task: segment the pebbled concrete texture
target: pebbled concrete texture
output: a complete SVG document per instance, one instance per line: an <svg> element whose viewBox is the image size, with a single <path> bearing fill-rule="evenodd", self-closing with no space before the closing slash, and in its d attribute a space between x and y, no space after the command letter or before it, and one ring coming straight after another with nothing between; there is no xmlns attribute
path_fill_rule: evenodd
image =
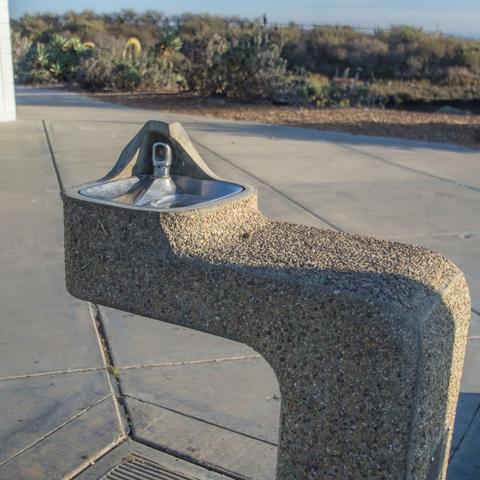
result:
<svg viewBox="0 0 480 480"><path fill-rule="evenodd" d="M356 196L343 209L344 229L351 231L378 208L376 201L389 205L392 222L402 226L402 211L389 194L404 182L413 181L412 172L402 173L404 166L420 171L413 172L419 182L431 182L433 188L438 180L424 174L441 176L473 186L478 185L480 160L480 153L453 147L299 129L229 122L132 109L96 102L78 95L49 90L19 89L17 98L19 117L25 122L46 120L47 128L52 131L52 143L63 182L67 186L90 180L103 174L116 158L120 149L147 119L182 120L191 136L205 147L196 144L201 154L215 172L234 181L255 185L260 191L259 201L262 212L275 219L330 228L326 222L334 222L329 209L337 209L335 197L323 203L316 212L309 209L302 198L285 191L284 186L288 186L288 178L276 184L278 173L295 164L296 158L317 156L320 162L331 151L336 153L321 163L321 168L314 169L311 163L307 183L321 189L328 186L328 181L338 180L346 188L364 182L366 192L370 188L363 158L352 146L377 154L383 148L386 157L399 154L397 176L385 166L375 179L388 186L383 196L371 196L363 211L355 208ZM476 231L470 230L447 235L448 241L436 244L437 237L414 231L412 236L400 236L399 240L430 246L452 258L467 275L474 305L479 310L480 300L477 277L480 267L474 242ZM129 343L125 337L134 333L132 329L122 334L128 322L113 323L107 333L114 350L116 343L112 336L114 330L122 330L118 350L126 349L125 358L147 361L153 343L159 352L172 350L172 343L189 340L188 332L183 340L178 331L172 337L165 328L154 329L160 322L138 318L130 323L138 322L148 328L148 333ZM275 463L262 462L265 456L254 439L232 433L229 445L233 455L237 444L242 451L245 461L238 463L240 472L249 465L263 464L263 477L258 470L252 478L270 478ZM477 393L474 380L478 375L478 351L469 340L467 350L467 364L472 365L464 374L457 420L464 417L464 425L470 425L475 409L464 407L463 396ZM185 428L175 437L175 427L188 418L180 411L159 423L153 418L148 434L165 444L162 429L169 430L168 442L183 446L179 449L188 456L187 445L181 444ZM471 454L463 456L460 463L465 469L450 470L448 480L462 480L476 478L473 468L480 436L464 436L461 446L472 446ZM206 439L213 437L202 429L208 424L193 422L188 427L192 441L197 439L204 452ZM259 178L257 169L261 167L263 155L268 149L276 152L270 168ZM10 138L2 137L2 159L6 150L13 153L18 146L17 134L13 132ZM35 146L29 140L22 142L22 151L27 158L36 158L42 142ZM212 341L212 357L220 358L232 348ZM250 164L239 163L253 143L260 155L250 157ZM68 336L59 334L55 343L44 349L55 355L61 341ZM327 160L330 164L330 176L338 169L344 173L344 179L331 177L326 182ZM235 469L229 458L213 456L215 463ZM222 388L234 391L237 387L235 378L226 378ZM447 227L454 212L447 215L433 212ZM475 335L475 325L479 325L478 316L473 315L469 336ZM28 365L17 370L21 373L36 365L33 359L24 358ZM49 329L38 328L39 340L49 338ZM9 356L23 350L23 355L18 354L17 361L25 357L26 347L10 350ZM223 149L233 142L236 146L238 157ZM417 214L429 219L425 202ZM73 355L80 346L77 341L65 354ZM269 371L260 367L255 375L262 379ZM191 342L184 351L185 359L191 359ZM150 394L160 390L152 379ZM203 412L198 408L193 414L201 420ZM466 208L475 208L479 201L472 197L472 204ZM375 167L368 170L370 176L375 176ZM192 374L191 382L202 380ZM367 224L374 229L374 220ZM81 357L88 361L91 354ZM413 209L411 214L416 218L417 212ZM3 161L2 166L13 165ZM77 333L76 339L85 337Z"/></svg>
<svg viewBox="0 0 480 480"><path fill-rule="evenodd" d="M445 477L446 452L449 448L470 316L470 300L463 276L449 260L424 248L268 220L258 212L256 193L247 187L234 198L196 207L161 211L108 203L78 195L79 187L65 190L64 199L66 280L68 291L79 298L247 343L266 358L276 373L282 394L277 479L352 476L406 478ZM150 155L152 143L165 136L174 151L172 172L200 178L213 178L178 124L148 121L127 145L105 180L152 171L146 156ZM186 379L181 377L175 388L183 399L191 397L189 390L181 391ZM210 387L203 403L204 411L213 398ZM220 421L217 406L211 423ZM243 400L235 408L250 410ZM218 371L231 367L224 361ZM249 378L247 362L241 367Z"/></svg>

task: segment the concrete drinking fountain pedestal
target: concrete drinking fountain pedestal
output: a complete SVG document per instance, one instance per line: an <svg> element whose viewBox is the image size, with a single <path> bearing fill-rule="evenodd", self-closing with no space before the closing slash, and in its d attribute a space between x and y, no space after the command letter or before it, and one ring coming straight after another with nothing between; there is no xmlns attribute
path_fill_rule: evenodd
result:
<svg viewBox="0 0 480 480"><path fill-rule="evenodd" d="M267 220L258 210L256 192L252 188L221 181L206 166L180 125L149 121L125 148L111 172L103 179L64 192L66 281L69 292L78 298L243 342L264 356L276 374L281 390L281 418L277 479L444 479L459 389L470 311L468 290L462 273L448 259L424 248ZM167 193L162 188L171 181L175 185Z"/></svg>

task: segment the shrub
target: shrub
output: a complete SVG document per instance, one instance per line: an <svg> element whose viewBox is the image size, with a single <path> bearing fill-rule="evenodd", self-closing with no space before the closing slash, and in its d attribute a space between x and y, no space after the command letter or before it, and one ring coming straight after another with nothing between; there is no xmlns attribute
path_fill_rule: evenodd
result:
<svg viewBox="0 0 480 480"><path fill-rule="evenodd" d="M112 75L114 56L110 50L97 50L94 55L83 60L78 71L77 80L78 84L84 89L93 91L109 89L113 88L112 79Z"/></svg>
<svg viewBox="0 0 480 480"><path fill-rule="evenodd" d="M117 45L110 48L95 49L92 55L82 61L76 76L76 80L81 87L90 90L134 90L138 88L156 88L168 86L179 80L177 74L171 70L171 65L156 54L153 50L145 52L138 56L124 56L122 48Z"/></svg>
<svg viewBox="0 0 480 480"><path fill-rule="evenodd" d="M113 66L111 72L111 82L113 90L135 90L140 84L142 80L141 71L141 63L137 60L129 61L114 59L113 62Z"/></svg>
<svg viewBox="0 0 480 480"><path fill-rule="evenodd" d="M376 93L372 90L367 82L364 82L353 79L346 80L340 79L336 79L331 82L325 92L326 100L324 104L325 106L336 107L382 107L386 104L387 100L385 96Z"/></svg>
<svg viewBox="0 0 480 480"><path fill-rule="evenodd" d="M251 101L261 99L272 99L288 89L292 80L287 71L286 62L281 56L281 46L269 38L268 33L259 28L243 32L239 36L214 34L211 38L198 38L183 50L187 58L184 71L184 76L189 88L202 94L223 96L240 101Z"/></svg>
<svg viewBox="0 0 480 480"><path fill-rule="evenodd" d="M318 27L305 31L292 26L285 28L286 39L283 55L287 60L289 68L301 68L332 77L342 76L346 71L349 76L352 72L359 72L359 77L365 79L377 78L411 80L427 79L436 82L443 82L449 68L464 67L477 74L480 72L480 41L468 41L452 37L428 33L419 28L399 25L385 31L379 30L372 35L359 32L349 27Z"/></svg>
<svg viewBox="0 0 480 480"><path fill-rule="evenodd" d="M168 18L159 12L149 11L140 14L130 9L110 14L97 14L91 11L78 13L26 15L12 22L12 36L16 79L22 82L78 82L86 89L114 89L155 88L177 84L206 95L217 95L244 101L263 99L299 104L358 104L381 101L372 90L372 83L399 82L428 82L429 88L451 86L452 94L478 96L480 69L480 42L425 32L421 29L407 26L396 26L388 30L366 34L349 27L320 27L304 30L293 24L283 27L260 26L249 20L189 14ZM327 86L323 79L319 85L313 74L333 79ZM124 48L129 37L130 47ZM400 102L404 97L403 93L398 95Z"/></svg>
<svg viewBox="0 0 480 480"><path fill-rule="evenodd" d="M368 77L378 71L388 47L385 43L370 36L360 33L349 27L316 27L307 31L297 31L297 35L290 35L290 39L285 45L283 53L288 62L289 68L303 68L309 71L332 77L337 76L346 70L356 70L361 68Z"/></svg>
<svg viewBox="0 0 480 480"><path fill-rule="evenodd" d="M193 91L208 95L220 95L224 92L225 85L222 59L224 54L228 48L228 43L225 37L215 34L210 37L202 37L196 38L184 46L182 50L185 56L185 61L182 66L182 73L185 79L187 88Z"/></svg>
<svg viewBox="0 0 480 480"><path fill-rule="evenodd" d="M247 101L262 99L274 99L276 95L280 95L290 86L291 78L287 71L286 61L281 56L281 45L271 41L267 33L261 30L255 30L250 33L245 33L238 38L234 37L230 39L228 49L224 52L222 60L225 74L225 96L236 100Z"/></svg>
<svg viewBox="0 0 480 480"><path fill-rule="evenodd" d="M76 72L82 59L90 54L89 49L85 47L78 37L66 38L55 33L47 44L38 43L32 44L23 57L19 59L16 65L16 76L19 81L24 82L60 81L65 82L72 81L75 77Z"/></svg>
<svg viewBox="0 0 480 480"><path fill-rule="evenodd" d="M11 24L12 32L18 32L21 36L29 39L33 42L45 43L49 41L53 33L62 33L61 24L61 17L53 14L39 14L33 15L25 14L19 20L12 19Z"/></svg>
<svg viewBox="0 0 480 480"><path fill-rule="evenodd" d="M480 76L475 74L469 69L465 67L450 67L447 69L446 76L444 82L445 84L455 86L462 86L462 87L474 85L480 85Z"/></svg>
<svg viewBox="0 0 480 480"><path fill-rule="evenodd" d="M178 17L174 17L173 21L176 25L176 34L180 37L184 44L188 44L199 39L207 39L217 35L224 37L231 35L236 36L241 32L252 28L252 22L247 20L236 17L220 17L202 14L198 15L190 14L184 14Z"/></svg>
<svg viewBox="0 0 480 480"><path fill-rule="evenodd" d="M326 104L326 92L329 86L330 82L328 78L317 74L308 74L303 71L299 71L292 79L287 88L279 95L278 94L274 96L274 102L278 104L295 105L297 106L302 105L320 106Z"/></svg>
<svg viewBox="0 0 480 480"><path fill-rule="evenodd" d="M40 43L32 44L25 54L14 66L16 80L22 83L44 83L52 81L52 75L49 69L49 60L46 53L45 45Z"/></svg>
<svg viewBox="0 0 480 480"><path fill-rule="evenodd" d="M13 63L16 64L23 59L28 52L31 47L32 43L30 39L26 36L23 36L19 31L13 31L11 36L12 40L12 51Z"/></svg>
<svg viewBox="0 0 480 480"><path fill-rule="evenodd" d="M465 41L459 45L457 50L458 60L458 65L463 66L475 74L480 74L480 42L476 41Z"/></svg>

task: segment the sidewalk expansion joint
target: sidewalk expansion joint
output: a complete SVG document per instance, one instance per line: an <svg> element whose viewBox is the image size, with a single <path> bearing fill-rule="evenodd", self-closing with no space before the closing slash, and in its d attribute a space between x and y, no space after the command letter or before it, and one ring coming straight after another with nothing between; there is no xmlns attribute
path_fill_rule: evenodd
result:
<svg viewBox="0 0 480 480"><path fill-rule="evenodd" d="M208 425L254 440L274 447L278 447L277 444L261 438L224 426L209 421L177 410L154 402L149 401L127 394L126 399L130 398L141 403L152 406L157 407L176 414L199 422Z"/></svg>
<svg viewBox="0 0 480 480"><path fill-rule="evenodd" d="M418 235L409 233L405 234L388 235L387 240L408 240L413 237L417 239L422 238L430 238L444 240L467 240L478 237L480 236L480 232L457 232L455 233L421 234Z"/></svg>
<svg viewBox="0 0 480 480"><path fill-rule="evenodd" d="M1 467L32 448L38 444L78 418L82 416L96 406L112 396L112 393L108 393L87 407L81 410L71 417L40 437L1 462L0 463L0 467Z"/></svg>
<svg viewBox="0 0 480 480"><path fill-rule="evenodd" d="M252 355L231 356L218 358L197 360L189 360L183 361L162 363L156 364L149 364L129 365L117 368L121 371L127 370L148 368L156 368L173 367L189 365L200 365L205 364L218 363L256 359L262 358L262 356L258 354L250 354Z"/></svg>
<svg viewBox="0 0 480 480"><path fill-rule="evenodd" d="M195 140L194 143L222 160L232 166L238 170L254 179L258 182L286 199L309 214L318 220L319 220L336 230L341 232L345 231L343 229L324 218L314 212L291 197L280 190L267 183L263 180L255 175L244 169L238 166L223 156L214 151L208 147Z"/></svg>
<svg viewBox="0 0 480 480"><path fill-rule="evenodd" d="M342 147L346 149L367 157L387 164L394 167L408 171L447 183L473 191L480 194L480 190L479 188L444 177L437 175L418 169L400 164L377 155L365 152L357 148L351 146L344 143L339 143Z"/></svg>
<svg viewBox="0 0 480 480"><path fill-rule="evenodd" d="M78 373L95 372L105 370L107 369L104 367L88 367L86 368L68 369L47 371L43 372L36 372L32 373L15 375L0 377L0 381L4 381L24 379L41 377L55 375L69 374Z"/></svg>
<svg viewBox="0 0 480 480"><path fill-rule="evenodd" d="M53 168L55 172L58 184L60 189L60 193L62 194L64 190L64 188L59 169L55 156L51 140L49 135L47 126L45 120L42 120L42 123L45 135L48 148L52 162Z"/></svg>
<svg viewBox="0 0 480 480"><path fill-rule="evenodd" d="M146 368L158 368L184 365L235 361L262 358L259 354L225 357L213 359L188 361L184 362L174 362L163 364L155 364L146 366L134 365L121 368L115 367L109 342L104 327L100 310L97 305L89 303L91 315L99 344L111 383L112 391L119 419L125 419L127 423L127 429L126 436L140 443L156 450L161 451L174 457L199 466L207 470L224 475L234 480L248 480L242 475L196 459L187 454L136 436L134 423L126 399L130 398L137 401L152 405L212 426L276 447L274 443L206 421L163 406L150 403L124 393L119 375L122 370Z"/></svg>
<svg viewBox="0 0 480 480"><path fill-rule="evenodd" d="M124 399L125 397L122 387L119 375L119 369L115 367L108 338L105 331L100 310L96 304L88 303L94 328L96 333L99 346L108 375L111 390L114 397L117 416L122 428L127 427L126 435L130 436L133 429L133 425L130 413Z"/></svg>
<svg viewBox="0 0 480 480"><path fill-rule="evenodd" d="M476 409L469 422L456 447L452 449L451 454L449 458L449 462L451 462L454 457L458 451L459 451L464 440L471 427L472 426L477 415L480 415L480 401Z"/></svg>
<svg viewBox="0 0 480 480"><path fill-rule="evenodd" d="M113 450L120 445L129 439L126 435L122 435L114 440L103 448L97 452L76 468L64 476L61 480L72 480L75 478L94 464L107 455Z"/></svg>

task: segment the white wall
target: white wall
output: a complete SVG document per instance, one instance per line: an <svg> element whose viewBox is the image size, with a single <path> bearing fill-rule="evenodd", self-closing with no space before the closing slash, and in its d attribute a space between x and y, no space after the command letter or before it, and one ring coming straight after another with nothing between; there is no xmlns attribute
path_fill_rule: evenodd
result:
<svg viewBox="0 0 480 480"><path fill-rule="evenodd" d="M9 21L8 0L0 0L0 121L11 121L16 119L14 88L11 42Z"/></svg>

